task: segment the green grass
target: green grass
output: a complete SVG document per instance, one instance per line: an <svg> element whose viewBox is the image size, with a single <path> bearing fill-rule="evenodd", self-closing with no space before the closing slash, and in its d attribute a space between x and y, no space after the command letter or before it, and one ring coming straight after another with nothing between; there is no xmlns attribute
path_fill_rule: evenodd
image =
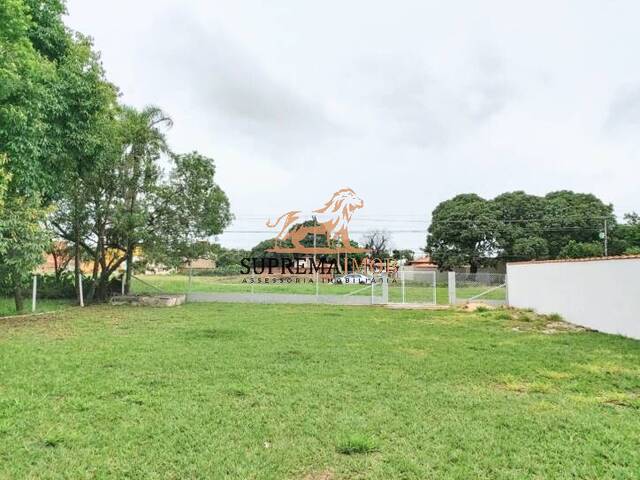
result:
<svg viewBox="0 0 640 480"><path fill-rule="evenodd" d="M13 298L0 297L0 317L9 316L20 314L31 313L31 297L25 299L25 312L17 312L15 308L15 303ZM71 306L72 302L71 300L48 300L38 299L36 303L36 313L49 312L60 310Z"/></svg>
<svg viewBox="0 0 640 480"><path fill-rule="evenodd" d="M188 291L197 292L270 293L283 293L316 294L316 284L307 282L267 284L253 284L243 283L248 278L243 276L229 277L207 276L193 276L189 287L189 278L185 275L139 275L132 283L133 293L184 293ZM432 303L434 294L432 283L406 282L405 301L409 303ZM349 284L337 285L320 282L318 286L318 293L324 294L342 295L346 294L357 295L371 295L371 289L365 286ZM462 286L456 290L459 299L468 299L482 293L491 287ZM394 302L402 302L402 293L399 280L389 284L389 301ZM437 303L443 305L448 303L448 286L438 285L435 292ZM506 289L502 288L490 292L481 298L489 300L504 300L506 296ZM379 287L376 294L380 294Z"/></svg>
<svg viewBox="0 0 640 480"><path fill-rule="evenodd" d="M591 332L547 331L551 319L503 310L468 313L459 311L403 311L372 307L194 304L172 309L113 307L72 308L52 316L0 320L0 478L81 478L386 479L638 478L640 462L640 342Z"/></svg>
<svg viewBox="0 0 640 480"><path fill-rule="evenodd" d="M376 443L372 438L358 434L353 434L346 436L339 440L337 446L337 452L347 455L364 454L375 452L377 448Z"/></svg>

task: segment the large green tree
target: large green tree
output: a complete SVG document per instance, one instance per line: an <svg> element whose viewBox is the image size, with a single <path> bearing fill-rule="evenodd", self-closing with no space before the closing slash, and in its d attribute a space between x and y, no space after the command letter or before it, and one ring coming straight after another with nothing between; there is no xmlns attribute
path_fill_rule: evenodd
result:
<svg viewBox="0 0 640 480"><path fill-rule="evenodd" d="M475 194L462 194L439 204L433 212L431 224L428 231L427 244L426 250L441 269L446 270L465 265L469 266L471 272L476 272L479 267L491 264L499 247L498 236L500 232L500 224L493 204Z"/></svg>
<svg viewBox="0 0 640 480"><path fill-rule="evenodd" d="M632 235L632 225L626 230L617 227L612 206L605 203L593 195L568 191L553 192L541 197L518 191L504 193L491 200L486 201L474 194L460 195L440 204L434 211L432 223L429 229L426 250L443 270L469 265L473 272L478 266L490 264L498 260L505 261L592 256L602 255L606 224L609 254L620 254L629 242L622 237Z"/></svg>
<svg viewBox="0 0 640 480"><path fill-rule="evenodd" d="M65 12L64 2L59 0L7 0L0 4L0 153L6 153L11 180L8 191L12 204L45 208L53 202L70 200L75 219L72 235L77 269L80 263L80 243L86 232L81 222L87 199L81 196L83 182L97 170L98 163L108 161L112 141L105 125L112 121L116 108L117 90L105 80L103 69L89 39L65 28L62 17Z"/></svg>
<svg viewBox="0 0 640 480"><path fill-rule="evenodd" d="M231 220L228 198L215 181L214 161L197 153L169 156L171 170L165 179L160 173L158 149L137 146L139 155L132 158L131 134L121 135L122 144L119 156L82 182L78 196L84 199L81 222L85 232L79 242L84 253L93 263L92 281L87 294L87 300L104 300L109 293L108 286L113 274L128 260L125 281L130 280L138 257L143 256L144 260L175 266L189 260L213 252L208 238L222 232ZM72 197L68 202L62 202L52 222L61 237L74 241L75 210ZM129 118L124 117L120 128L130 128Z"/></svg>
<svg viewBox="0 0 640 480"><path fill-rule="evenodd" d="M603 243L604 227L606 221L609 235L614 230L616 223L616 218L613 212L613 206L603 202L593 194L577 193L565 190L549 193L544 197L542 217L543 237L547 240L549 256L553 258L558 258L562 250L572 241L576 243Z"/></svg>
<svg viewBox="0 0 640 480"><path fill-rule="evenodd" d="M229 225L233 218L228 197L215 180L216 170L214 160L196 152L172 156L173 168L169 175L168 181L159 186L152 198L154 205L152 209L150 236L147 248L149 254L154 253L165 259L165 263L174 264L188 262L200 257L215 257L216 248L209 241L210 237L220 234Z"/></svg>
<svg viewBox="0 0 640 480"><path fill-rule="evenodd" d="M501 258L508 260L528 260L548 256L548 248L547 241L544 237L543 220L542 222L544 198L518 191L503 193L492 200L492 206L495 210L499 228L495 235L499 240Z"/></svg>
<svg viewBox="0 0 640 480"><path fill-rule="evenodd" d="M122 201L117 212L121 235L124 245L127 265L125 291L129 292L134 265L133 264L135 248L148 240L148 228L152 194L160 175L159 160L163 154L170 155L170 149L166 140L165 129L171 127L173 123L170 117L157 106L148 106L141 110L129 107L123 107L121 119L121 136L123 143L122 158L116 164L117 171L112 173L118 184L116 188Z"/></svg>
<svg viewBox="0 0 640 480"><path fill-rule="evenodd" d="M0 256L0 270L4 287L13 291L17 309L22 310L22 291L33 271L42 261L47 240L44 228L45 207L59 188L60 178L64 178L64 166L59 164L62 141L56 134L56 112L60 111L59 56L71 39L60 18L65 6L59 1L5 0L0 3L0 156L6 160L6 170L9 181L3 193L4 209L0 210L0 242L3 246Z"/></svg>
<svg viewBox="0 0 640 480"><path fill-rule="evenodd" d="M78 281L82 259L94 261L88 298L105 298L111 275L127 260L127 289L130 282L135 250L140 247L186 257L195 254L196 245L205 245L208 236L220 233L230 220L228 199L213 180L215 171L212 161L196 153L173 158L175 166L167 182L162 178L159 160L164 155L172 157L164 133L172 120L157 107L138 109L117 105L117 88L107 81L104 70L89 38L65 28L62 17L66 8L63 0L3 0L0 4L0 158L5 160L6 179L2 199L11 209L0 209L0 223L5 226L0 237L0 254L3 235L16 237L21 227L25 230L22 269L30 274L27 257L37 265L35 251L42 253L43 219L50 206L55 205L48 222L59 236L71 244ZM9 265L6 255L0 258L0 269ZM19 253L13 244L12 253L16 259Z"/></svg>

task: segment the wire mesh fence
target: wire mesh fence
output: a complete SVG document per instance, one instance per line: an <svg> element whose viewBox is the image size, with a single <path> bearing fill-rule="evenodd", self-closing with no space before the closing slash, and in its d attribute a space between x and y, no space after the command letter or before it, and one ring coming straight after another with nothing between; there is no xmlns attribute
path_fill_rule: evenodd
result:
<svg viewBox="0 0 640 480"><path fill-rule="evenodd" d="M407 270L400 268L395 276L390 280L389 293L389 302L393 303L412 304L420 304L435 305L437 302L437 276L435 271L417 271Z"/></svg>
<svg viewBox="0 0 640 480"><path fill-rule="evenodd" d="M148 274L135 276L132 280L131 294L186 294L189 301L242 301L263 303L287 301L293 303L314 303L365 304L382 303L383 290L380 278L356 274L338 275L317 272L307 275L218 275L215 270L190 268L167 275Z"/></svg>
<svg viewBox="0 0 640 480"><path fill-rule="evenodd" d="M220 275L215 270L191 268L165 275L158 274L136 275L132 279L131 294L186 294L192 298L216 298L217 294L249 294L274 299L273 295L302 296L310 302L315 295L317 303L373 304L385 302L394 303L436 305L458 304L475 301L496 304L505 304L507 300L506 275L495 273L464 273L400 270L389 275L386 286L386 297L382 275L365 275L353 273L342 275L316 273L307 275ZM295 301L302 301L303 297L294 297Z"/></svg>
<svg viewBox="0 0 640 480"><path fill-rule="evenodd" d="M496 304L507 304L507 294L506 275L498 273L455 273L455 295L456 303L466 303L475 301Z"/></svg>

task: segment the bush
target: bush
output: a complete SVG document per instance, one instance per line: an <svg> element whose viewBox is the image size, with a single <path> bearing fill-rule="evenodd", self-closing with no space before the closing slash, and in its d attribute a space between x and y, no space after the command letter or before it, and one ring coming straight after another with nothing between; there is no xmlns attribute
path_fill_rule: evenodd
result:
<svg viewBox="0 0 640 480"><path fill-rule="evenodd" d="M228 265L220 267L215 268L214 275L221 276L234 275L238 275L242 272L243 268L240 264L233 264L232 265Z"/></svg>
<svg viewBox="0 0 640 480"><path fill-rule="evenodd" d="M574 259L579 258L598 257L603 255L603 248L602 244L593 242L578 242L571 240L562 248L558 256L560 258L570 258Z"/></svg>
<svg viewBox="0 0 640 480"><path fill-rule="evenodd" d="M43 275L38 277L37 294L39 298L48 299L71 299L75 298L75 289L74 274L70 272L66 272L61 275L59 279L54 275Z"/></svg>

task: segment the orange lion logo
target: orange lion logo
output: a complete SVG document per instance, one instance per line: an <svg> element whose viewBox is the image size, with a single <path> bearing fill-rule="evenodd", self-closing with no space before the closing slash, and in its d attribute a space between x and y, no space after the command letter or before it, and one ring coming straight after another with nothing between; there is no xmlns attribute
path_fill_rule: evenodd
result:
<svg viewBox="0 0 640 480"><path fill-rule="evenodd" d="M266 225L270 228L278 228L279 232L276 237L276 248L269 250L275 252L303 252L328 253L337 251L337 249L322 249L306 247L300 243L308 234L325 235L328 242L340 240L342 244L341 252L363 252L367 250L351 247L348 227L354 212L364 206L363 200L358 197L351 188L343 188L333 194L331 198L323 207L309 212L301 211L290 211L280 216L275 222L267 221ZM294 248L277 248L277 242L290 239ZM306 222L313 222L317 225L309 226L299 226Z"/></svg>

